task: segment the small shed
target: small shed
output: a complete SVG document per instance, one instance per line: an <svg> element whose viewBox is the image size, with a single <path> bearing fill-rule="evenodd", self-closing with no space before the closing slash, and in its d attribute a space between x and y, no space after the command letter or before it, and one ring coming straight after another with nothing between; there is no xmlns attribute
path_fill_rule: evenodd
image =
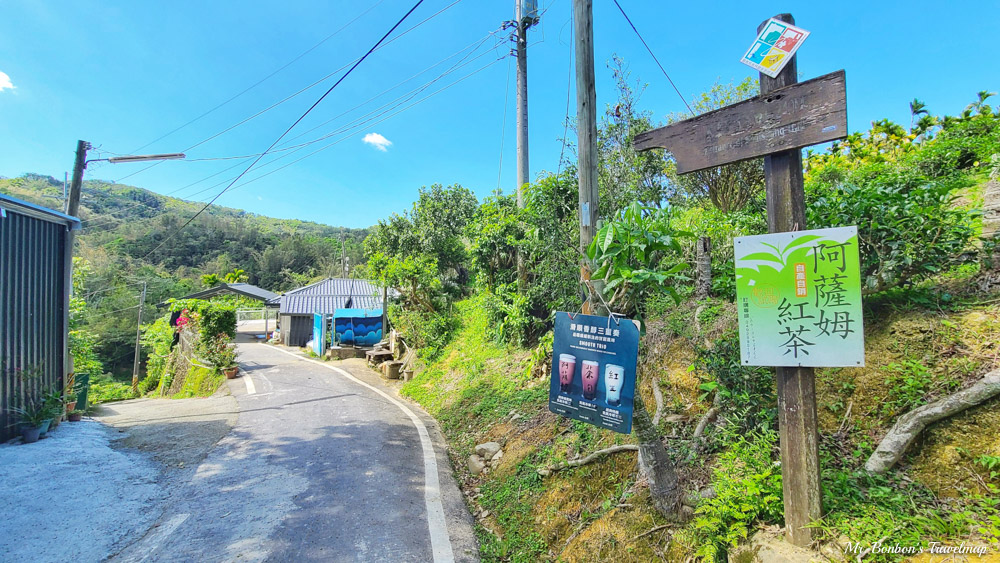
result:
<svg viewBox="0 0 1000 563"><path fill-rule="evenodd" d="M287 292L279 297L268 301L266 305L279 307L279 323L282 345L299 347L304 346L313 336L314 314L319 313L330 317L339 309L384 309L383 300L394 293L388 293L368 280L339 278L330 278Z"/></svg>
<svg viewBox="0 0 1000 563"><path fill-rule="evenodd" d="M0 195L0 440L8 439L17 433L16 416L11 409L29 400L37 400L44 387L62 391L69 363L68 340L70 291L72 284L72 248L68 243L69 233L80 229L79 219L11 197Z"/></svg>

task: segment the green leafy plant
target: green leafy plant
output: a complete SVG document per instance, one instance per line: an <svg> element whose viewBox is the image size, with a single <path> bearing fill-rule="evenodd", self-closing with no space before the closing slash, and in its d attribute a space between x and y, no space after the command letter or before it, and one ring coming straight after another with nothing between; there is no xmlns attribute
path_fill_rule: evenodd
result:
<svg viewBox="0 0 1000 563"><path fill-rule="evenodd" d="M34 401L27 401L22 407L12 407L11 411L17 414L20 423L27 426L34 427L38 427L42 425L44 421L50 418L49 412L42 403Z"/></svg>
<svg viewBox="0 0 1000 563"><path fill-rule="evenodd" d="M679 302L681 298L673 285L678 273L689 267L688 263L676 263L660 268L661 259L679 254L681 249L678 238L691 235L672 229L669 214L666 210L645 207L633 202L622 214L620 218L608 222L599 230L587 251L588 258L598 267L591 278L604 281L603 291L609 310L627 315L642 314L642 309L650 296L663 291Z"/></svg>
<svg viewBox="0 0 1000 563"><path fill-rule="evenodd" d="M708 561L724 561L727 551L747 539L752 528L756 522L777 523L782 520L782 493L781 476L771 459L777 440L777 433L771 430L758 433L752 433L735 441L728 450L720 454L713 472L712 486L715 493L714 497L700 500L695 511L695 517L688 529L684 541L696 548L696 555Z"/></svg>

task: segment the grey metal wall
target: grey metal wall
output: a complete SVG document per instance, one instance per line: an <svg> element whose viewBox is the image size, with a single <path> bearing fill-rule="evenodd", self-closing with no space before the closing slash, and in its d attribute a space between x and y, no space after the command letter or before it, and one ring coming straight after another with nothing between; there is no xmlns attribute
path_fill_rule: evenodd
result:
<svg viewBox="0 0 1000 563"><path fill-rule="evenodd" d="M287 346L300 347L305 346L308 341L312 339L313 331L313 319L312 315L280 315L281 326L282 342Z"/></svg>
<svg viewBox="0 0 1000 563"><path fill-rule="evenodd" d="M4 217L0 217L0 439L5 440L17 434L17 416L10 410L28 398L35 398L47 387L62 390L64 336L64 250L67 227L63 224L43 220L6 209ZM18 374L19 370L40 370L42 375L27 382Z"/></svg>

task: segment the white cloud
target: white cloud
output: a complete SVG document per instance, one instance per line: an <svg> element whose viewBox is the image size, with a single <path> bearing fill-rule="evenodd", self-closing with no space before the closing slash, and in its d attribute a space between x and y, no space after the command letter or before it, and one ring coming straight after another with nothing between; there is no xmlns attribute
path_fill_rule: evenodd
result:
<svg viewBox="0 0 1000 563"><path fill-rule="evenodd" d="M371 145L381 151L386 152L388 148L393 143L380 134L372 132L365 135L363 139L363 142Z"/></svg>
<svg viewBox="0 0 1000 563"><path fill-rule="evenodd" d="M16 87L12 83L10 77L4 72L0 71L0 92L6 89L13 89Z"/></svg>

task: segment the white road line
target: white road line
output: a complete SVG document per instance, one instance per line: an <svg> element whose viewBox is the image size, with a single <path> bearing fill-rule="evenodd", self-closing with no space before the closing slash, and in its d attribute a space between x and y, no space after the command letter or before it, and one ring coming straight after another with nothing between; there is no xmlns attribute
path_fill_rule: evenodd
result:
<svg viewBox="0 0 1000 563"><path fill-rule="evenodd" d="M433 559L437 563L454 563L454 556L443 508L436 457L428 431L422 420L404 404L383 391L359 379L342 369L309 358L305 358L277 347L271 348L301 360L311 362L336 372L348 379L375 392L395 405L410 418L417 430L420 438L424 460L425 502Z"/></svg>
<svg viewBox="0 0 1000 563"><path fill-rule="evenodd" d="M252 395L256 393L256 389L251 376L244 372L243 377L245 381L246 386L247 390L247 394Z"/></svg>

